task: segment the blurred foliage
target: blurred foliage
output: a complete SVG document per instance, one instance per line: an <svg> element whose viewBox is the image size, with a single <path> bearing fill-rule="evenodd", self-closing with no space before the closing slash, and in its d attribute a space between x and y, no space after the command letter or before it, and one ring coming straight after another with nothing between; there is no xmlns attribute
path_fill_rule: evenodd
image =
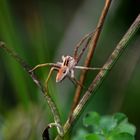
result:
<svg viewBox="0 0 140 140"><path fill-rule="evenodd" d="M122 113L117 113L111 116L101 116L96 112L90 112L84 117L83 122L83 123L86 128L86 130L84 129L79 129L78 132L74 138L73 136L73 140L133 140L136 138L134 138L136 130L135 126L131 124L128 122L128 118Z"/></svg>
<svg viewBox="0 0 140 140"><path fill-rule="evenodd" d="M21 106L16 108L10 112L7 118L4 123L4 126L1 131L2 131L3 137L4 140L38 140L41 138L41 133L42 135L43 130L45 127L46 121L45 123L45 118L42 116L44 115L43 112L38 106L34 105L30 105L31 109L27 110L29 111L26 110L22 107Z"/></svg>
<svg viewBox="0 0 140 140"><path fill-rule="evenodd" d="M61 0L14 0L0 0L0 40L4 41L8 47L12 48L17 52L32 66L40 63L61 61L61 55L68 54L72 55L75 45L83 35L89 32L95 28L103 6L104 1L94 0L73 0L69 1ZM0 131L0 139L12 139L17 136L18 131L19 135L18 139L36 139L34 138L41 139L41 133L48 122L52 122L53 119L45 100L30 78L28 76L16 62L2 50L0 50ZM140 140L140 112L139 108L140 104L139 100L140 96L140 87L139 85L140 81L139 76L140 78L140 46L139 48L140 40L139 32L133 41L132 40L127 49L109 75L96 94L91 100L81 117L88 111L94 109L103 114L107 113L108 114L120 111L126 113L131 123L135 124L137 128L136 138ZM139 4L140 6L140 0L134 0L132 1L128 0L113 1L106 20L93 60L92 65L98 67L102 66L118 42L136 17L140 11ZM49 85L49 89L52 96L56 102L63 122L64 123L69 113L74 94L75 86L67 79L60 84L56 85L55 82L54 74L51 79ZM39 77L43 82L47 75L49 68L42 68L36 72ZM96 74L96 72L89 72L86 82L87 87ZM73 135L75 129L79 128L82 124L80 118L73 129L72 134ZM54 137L56 132L52 131L52 138ZM80 71L76 71L77 77ZM85 132L81 131L80 133L84 134ZM84 56L81 63L81 66L84 58Z"/></svg>

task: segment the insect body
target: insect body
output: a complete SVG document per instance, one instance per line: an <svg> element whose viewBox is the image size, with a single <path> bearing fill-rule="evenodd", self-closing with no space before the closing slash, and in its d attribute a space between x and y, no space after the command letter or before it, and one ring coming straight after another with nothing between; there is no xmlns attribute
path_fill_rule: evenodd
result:
<svg viewBox="0 0 140 140"><path fill-rule="evenodd" d="M49 79L53 71L53 70L57 70L58 72L56 78L56 82L61 82L66 76L70 75L71 79L74 79L74 69L91 70L101 70L101 68L93 68L81 66L77 66L78 63L85 50L86 49L91 38L91 35L94 33L89 33L91 34L88 34L77 44L74 52L74 56L73 57L68 55L64 56L62 56L62 62L52 63L48 63L40 64L36 66L32 69L29 71L32 72L36 69L40 67L48 66L52 66L52 67L49 73L46 81L46 86L47 84ZM78 56L78 50L79 48L82 44L88 37L88 40L86 44L80 52ZM78 81L77 83L79 84Z"/></svg>
<svg viewBox="0 0 140 140"><path fill-rule="evenodd" d="M77 63L77 62L73 57L69 56L62 56L62 60L63 62L62 63L58 62L59 65L60 63L60 67L57 74L56 78L56 82L59 82L63 80L66 76L66 75L70 74L71 77L74 78L74 68Z"/></svg>

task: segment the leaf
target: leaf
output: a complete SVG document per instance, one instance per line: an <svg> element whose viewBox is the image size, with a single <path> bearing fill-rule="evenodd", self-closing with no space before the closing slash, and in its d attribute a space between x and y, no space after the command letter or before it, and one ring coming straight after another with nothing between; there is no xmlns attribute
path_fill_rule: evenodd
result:
<svg viewBox="0 0 140 140"><path fill-rule="evenodd" d="M89 132L79 134L79 137L75 137L77 138L74 140L134 140L134 136L136 131L136 127L129 123L128 120L128 119L125 114L121 113L116 113L115 115L111 116L102 116L102 117L96 112L91 112L87 114L83 120L83 124L86 126L89 126L94 129L88 129L90 134L87 133Z"/></svg>
<svg viewBox="0 0 140 140"><path fill-rule="evenodd" d="M72 140L85 140L85 135L86 137L87 133L84 129L80 129L80 131L79 129L76 135L77 136L74 136Z"/></svg>
<svg viewBox="0 0 140 140"><path fill-rule="evenodd" d="M90 134L86 136L86 140L104 140L103 136L96 134Z"/></svg>
<svg viewBox="0 0 140 140"><path fill-rule="evenodd" d="M126 133L130 134L134 136L136 132L136 129L134 125L127 123L122 123L117 127L116 131L120 133Z"/></svg>
<svg viewBox="0 0 140 140"><path fill-rule="evenodd" d="M86 126L95 125L99 125L100 117L100 115L96 112L91 112L89 113L85 116L83 120L83 124Z"/></svg>
<svg viewBox="0 0 140 140"><path fill-rule="evenodd" d="M127 133L118 133L120 134L113 135L106 139L109 140L135 140L134 136L131 135Z"/></svg>
<svg viewBox="0 0 140 140"><path fill-rule="evenodd" d="M121 113L117 113L113 115L113 117L117 122L117 124L121 123L122 121L127 120L127 116L125 114Z"/></svg>
<svg viewBox="0 0 140 140"><path fill-rule="evenodd" d="M113 130L116 126L117 124L115 120L110 116L105 116L101 118L100 122L99 126L100 124L100 128L102 128L103 132L104 135L108 135L109 132Z"/></svg>

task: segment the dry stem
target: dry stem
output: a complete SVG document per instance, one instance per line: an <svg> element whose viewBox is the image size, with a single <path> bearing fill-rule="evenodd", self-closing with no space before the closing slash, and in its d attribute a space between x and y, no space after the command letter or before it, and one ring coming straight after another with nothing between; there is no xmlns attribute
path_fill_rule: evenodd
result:
<svg viewBox="0 0 140 140"><path fill-rule="evenodd" d="M132 38L135 34L136 32L140 27L140 13L133 23L124 36L118 44L110 56L107 61L104 65L102 70L100 71L92 82L82 98L79 103L74 110L71 117L71 120L68 119L65 124L64 127L64 137L70 129L71 129L74 122L79 116L86 104L88 102L92 95L93 95L97 92L96 91L101 84L105 77L106 77L110 70L114 65L117 61L120 56L127 46L127 45ZM60 137L58 136L57 135L56 140L60 140Z"/></svg>
<svg viewBox="0 0 140 140"><path fill-rule="evenodd" d="M0 41L0 47L2 48L17 61L25 70L30 76L36 85L36 86L40 88L47 101L53 115L55 123L57 123L55 124L59 126L58 128L57 126L58 133L61 137L63 134L63 130L60 120L60 116L58 112L58 110L55 103L51 97L48 91L45 87L45 86L42 85L40 81L36 76L28 64L16 53L12 50L10 48L6 47L5 43Z"/></svg>
<svg viewBox="0 0 140 140"><path fill-rule="evenodd" d="M97 42L99 38L101 32L105 19L106 16L111 3L111 0L106 0L105 3L105 4L100 17L99 20L99 21L96 28L97 29L93 35L90 42L89 46L89 50L87 56L85 60L85 62L84 66L87 67L90 65L94 52L95 49L97 45ZM81 90L82 90L81 86L77 86L77 87L73 103L72 108L72 112L78 103L80 98ZM83 85L86 77L87 72L88 71L84 70L81 72L80 81L81 85ZM70 115L71 117L71 114Z"/></svg>

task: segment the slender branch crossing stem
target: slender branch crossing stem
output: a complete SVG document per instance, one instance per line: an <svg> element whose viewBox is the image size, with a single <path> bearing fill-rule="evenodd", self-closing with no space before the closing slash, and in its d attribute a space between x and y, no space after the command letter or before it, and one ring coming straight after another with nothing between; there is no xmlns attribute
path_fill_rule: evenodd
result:
<svg viewBox="0 0 140 140"><path fill-rule="evenodd" d="M85 60L85 64L84 65L85 67L89 67L90 64L94 53L94 51L97 45L97 42L99 38L101 32L105 19L106 16L112 0L106 0L105 3L105 4L100 17L99 20L99 21L96 28L97 29L93 35L90 42L88 48L89 46L89 50L87 56ZM78 103L80 98L81 90L82 90L81 86L77 86L77 87L73 103L72 108L72 112ZM86 77L87 71L85 70L83 70L80 77L80 82L83 86Z"/></svg>
<svg viewBox="0 0 140 140"><path fill-rule="evenodd" d="M129 41L132 39L136 32L140 27L140 13L133 23L124 36L118 44L115 49L110 56L105 64L104 63L103 70L100 71L92 82L82 98L79 103L74 110L71 117L71 120L68 119L65 124L64 127L64 134L67 135L65 134L69 131L73 124L76 119L78 119L78 117L82 111L88 101L89 101L90 97L96 93L96 91L101 84L102 82L109 72L114 65L115 64L122 53L128 45ZM58 136L57 135L56 140L60 140L60 137Z"/></svg>
<svg viewBox="0 0 140 140"><path fill-rule="evenodd" d="M30 76L34 82L37 86L38 87L40 88L46 99L53 115L55 123L57 124L55 125L60 127L57 127L58 133L61 137L63 134L63 130L60 120L60 116L58 112L58 110L55 103L51 97L48 91L45 87L46 86L42 85L40 81L36 76L28 64L16 53L11 49L7 47L6 47L5 43L0 41L0 47L2 48L17 61L25 70Z"/></svg>

